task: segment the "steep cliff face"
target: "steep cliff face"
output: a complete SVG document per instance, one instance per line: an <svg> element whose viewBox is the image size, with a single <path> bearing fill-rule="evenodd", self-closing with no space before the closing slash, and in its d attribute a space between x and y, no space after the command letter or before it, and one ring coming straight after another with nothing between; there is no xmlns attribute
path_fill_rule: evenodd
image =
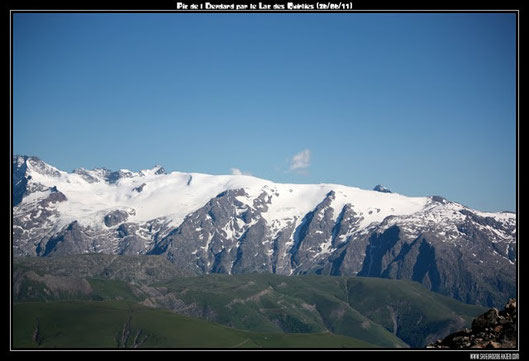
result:
<svg viewBox="0 0 529 361"><path fill-rule="evenodd" d="M169 174L159 166L140 172L78 169L71 174L61 171L34 157L16 156L13 160L13 255L18 256L51 256L82 253L129 254L163 254L177 267L189 274L266 272L285 275L302 274L351 275L414 280L437 292L448 295L465 302L497 307L516 293L516 215L512 213L490 213L477 211L439 197L408 197L390 192L372 191L332 184L307 185L301 184L279 184L249 176L219 176L173 172Z"/></svg>

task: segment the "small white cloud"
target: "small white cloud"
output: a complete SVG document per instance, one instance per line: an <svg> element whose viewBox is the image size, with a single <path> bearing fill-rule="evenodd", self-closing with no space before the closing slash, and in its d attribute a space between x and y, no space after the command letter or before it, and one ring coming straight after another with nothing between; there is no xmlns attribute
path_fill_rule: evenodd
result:
<svg viewBox="0 0 529 361"><path fill-rule="evenodd" d="M310 161L311 153L309 149L306 149L298 153L293 156L290 162L290 170L293 171L302 171L306 169L310 166Z"/></svg>
<svg viewBox="0 0 529 361"><path fill-rule="evenodd" d="M237 168L230 168L230 171L232 175L252 175L248 172L244 172Z"/></svg>

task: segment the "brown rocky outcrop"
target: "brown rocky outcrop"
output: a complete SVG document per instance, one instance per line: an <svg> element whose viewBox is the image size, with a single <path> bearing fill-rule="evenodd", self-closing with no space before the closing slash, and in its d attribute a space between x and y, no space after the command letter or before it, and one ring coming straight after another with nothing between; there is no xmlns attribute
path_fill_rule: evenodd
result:
<svg viewBox="0 0 529 361"><path fill-rule="evenodd" d="M427 346L427 348L469 349L477 348L482 349L516 348L517 338L517 306L516 299L510 299L502 312L495 308L491 309L473 320L471 329L466 328L458 332L450 334L443 339Z"/></svg>

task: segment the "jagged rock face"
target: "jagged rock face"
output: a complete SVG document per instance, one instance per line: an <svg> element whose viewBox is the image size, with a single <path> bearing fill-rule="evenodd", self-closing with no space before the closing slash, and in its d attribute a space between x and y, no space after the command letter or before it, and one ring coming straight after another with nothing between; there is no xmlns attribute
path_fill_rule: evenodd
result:
<svg viewBox="0 0 529 361"><path fill-rule="evenodd" d="M143 191L143 189L146 185L146 183L143 183L139 186L134 188L133 190L138 192L138 193Z"/></svg>
<svg viewBox="0 0 529 361"><path fill-rule="evenodd" d="M229 190L210 200L205 206L186 217L181 225L158 243L150 253L155 254L166 253L169 259L180 267L187 268L192 267L196 273L271 272L271 264L268 255L270 242L263 242L263 236L267 236L267 227L266 222L255 208L239 201L237 197L248 195L240 188L239 190Z"/></svg>
<svg viewBox="0 0 529 361"><path fill-rule="evenodd" d="M500 348L515 349L517 345L517 312L516 299L510 299L505 308L501 311L495 308L491 309L473 320L471 329L465 329L447 336L445 338L427 346L427 348L470 349L496 349Z"/></svg>
<svg viewBox="0 0 529 361"><path fill-rule="evenodd" d="M12 170L12 185L13 189L12 202L13 206L16 206L21 203L22 200L27 188L28 178L26 177L27 165L26 166L27 157L18 157L13 159Z"/></svg>
<svg viewBox="0 0 529 361"><path fill-rule="evenodd" d="M335 185L283 185L245 176L212 176L197 174L168 173L160 167L135 173L125 170L114 172L101 168L93 170L78 169L72 173L62 172L33 157L18 156L13 159L13 250L15 256L50 256L83 253L130 254L162 254L186 274L269 272L286 275L299 274L353 275L414 280L435 291L468 303L496 306L516 294L516 216L512 214L479 212L439 197L410 198L393 193L361 190Z"/></svg>
<svg viewBox="0 0 529 361"><path fill-rule="evenodd" d="M457 219L436 226L426 225L419 226L418 220L413 220L413 228L409 228L412 220L387 219L371 233L366 243L365 254L362 269L358 272L359 276L392 278L397 279L409 279L422 283L433 291L448 295L465 302L486 305L497 305L516 294L514 259L509 259L509 254L514 254L515 243L506 241L500 237L491 239L488 228L482 229L479 222L483 222L484 218L465 210L458 213ZM494 229L497 233L512 234L512 224L497 224ZM449 237L446 230L453 232Z"/></svg>
<svg viewBox="0 0 529 361"><path fill-rule="evenodd" d="M379 184L377 185L372 189L375 191L381 192L384 193L392 193L391 190Z"/></svg>
<svg viewBox="0 0 529 361"><path fill-rule="evenodd" d="M104 220L104 222L107 227L111 227L124 223L128 218L128 214L126 211L120 210L115 210L105 215Z"/></svg>
<svg viewBox="0 0 529 361"><path fill-rule="evenodd" d="M37 182L29 182L33 177L27 173L29 164L33 169L39 173L46 176L55 177L60 174L58 171L36 157L21 156L13 157L13 162L12 166L13 172L12 182L13 188L13 206L17 205L22 201L23 197L35 192L42 192L47 190L50 188Z"/></svg>
<svg viewBox="0 0 529 361"><path fill-rule="evenodd" d="M326 196L322 202L317 205L315 209L307 214L302 221L300 226L296 230L294 234L294 244L290 252L292 255L291 259L293 268L296 273L310 273L326 256L326 254L331 245L332 241L333 228L339 226L333 220L333 214L334 210L330 207L331 201L334 199L335 193L331 191Z"/></svg>
<svg viewBox="0 0 529 361"><path fill-rule="evenodd" d="M54 189L43 186L38 188L33 185L31 192L28 187L24 192L15 186L14 191L20 194L29 194L32 192L40 192L44 195L33 203L27 204L19 202L13 209L13 216L12 221L14 242L13 243L13 253L15 256L28 254L28 252L34 255L41 255L40 243L43 238L53 237L53 234L58 231L59 227L54 221L60 216L56 208L58 203L67 201L66 195ZM18 183L19 186L24 183Z"/></svg>

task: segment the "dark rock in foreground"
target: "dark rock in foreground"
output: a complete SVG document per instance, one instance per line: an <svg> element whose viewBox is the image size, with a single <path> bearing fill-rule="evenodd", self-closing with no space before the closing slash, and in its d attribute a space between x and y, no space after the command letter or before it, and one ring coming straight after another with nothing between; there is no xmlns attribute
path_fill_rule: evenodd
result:
<svg viewBox="0 0 529 361"><path fill-rule="evenodd" d="M427 346L427 348L452 349L472 349L476 348L483 349L496 349L505 348L509 349L516 348L517 340L517 308L516 299L510 299L504 310L499 311L495 307L473 320L471 329L467 328L463 330L449 335L443 339Z"/></svg>

